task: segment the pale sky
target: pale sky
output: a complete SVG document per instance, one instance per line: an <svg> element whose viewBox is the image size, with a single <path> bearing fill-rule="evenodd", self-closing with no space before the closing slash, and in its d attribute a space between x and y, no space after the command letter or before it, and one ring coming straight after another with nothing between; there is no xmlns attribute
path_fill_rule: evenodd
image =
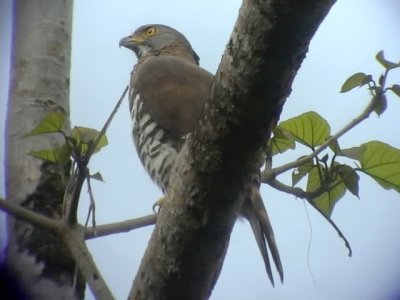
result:
<svg viewBox="0 0 400 300"><path fill-rule="evenodd" d="M238 221L234 229L222 272L211 297L215 300L273 299L384 300L400 300L400 197L396 192L384 190L372 180L361 174L360 200L348 193L336 206L332 218L349 240L353 249L353 257L349 258L343 242L326 221L301 200L263 185L262 192L274 229L285 274L285 284L277 283L275 289L270 284L250 226L246 221ZM122 1L76 0L74 10L71 81L71 124L100 129L129 80L129 74L136 60L132 53L124 48L118 49L118 41L141 25L149 23L162 23L176 28L185 34L200 57L202 66L212 72L216 70L237 16L240 0L211 1ZM329 121L333 134L360 113L369 100L367 90L359 89L347 94L338 94L343 81L353 73L361 71L377 77L384 71L373 57L382 48L387 58L400 61L399 18L400 6L397 0L347 0L338 2L320 27L293 85L293 91L284 108L281 121L313 109ZM93 183L96 206L97 224L103 224L150 214L152 204L161 194L141 167L131 140L129 112L126 99L108 132L109 146L95 156L90 165L92 172L101 171L106 183ZM102 238L88 242L99 267L117 299L126 299L153 227L149 227L124 234ZM355 146L370 140L380 140L400 148L400 130L398 118L400 111L400 99L390 94L387 111L379 119L374 115L340 141L343 148ZM0 132L3 137L8 85L11 16L10 0L1 0L0 5L0 49L1 53L0 84ZM306 153L301 149L276 158L273 165L278 166ZM86 216L88 198L84 189L80 210L81 220ZM400 69L391 73L389 83L400 83ZM0 238L0 248L5 247L4 229ZM0 213L1 228L4 228L4 214ZM290 184L290 173L281 178ZM0 196L5 195L3 182L0 187ZM0 156L4 161L4 149L1 145ZM93 299L88 290L86 299ZM1 175L5 168L1 165Z"/></svg>

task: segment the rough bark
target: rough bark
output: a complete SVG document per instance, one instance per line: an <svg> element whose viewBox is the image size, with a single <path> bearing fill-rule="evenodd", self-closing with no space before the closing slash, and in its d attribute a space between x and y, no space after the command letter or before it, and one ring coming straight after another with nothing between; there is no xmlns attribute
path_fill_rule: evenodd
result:
<svg viewBox="0 0 400 300"><path fill-rule="evenodd" d="M13 32L10 91L7 118L6 141L6 200L47 216L57 219L61 217L62 201L68 172L58 167L41 161L28 155L33 150L55 148L61 142L58 135L43 135L32 137L25 137L48 112L59 111L69 114L69 82L73 1L55 0L14 0L13 13ZM78 278L76 288L72 287L74 275L75 263L66 247L60 241L56 235L9 216L7 221L9 241L6 251L6 266L23 288L29 299L63 299L84 298L84 282Z"/></svg>
<svg viewBox="0 0 400 300"><path fill-rule="evenodd" d="M278 119L283 105L291 90L291 84L306 54L310 40L335 1L331 0L268 0L264 1L244 0L238 19L220 64L207 106L204 117L184 146L171 176L169 193L159 215L158 220L130 293L130 299L208 299L221 270L232 228L243 202L246 187L251 179L251 175L258 171L264 143Z"/></svg>

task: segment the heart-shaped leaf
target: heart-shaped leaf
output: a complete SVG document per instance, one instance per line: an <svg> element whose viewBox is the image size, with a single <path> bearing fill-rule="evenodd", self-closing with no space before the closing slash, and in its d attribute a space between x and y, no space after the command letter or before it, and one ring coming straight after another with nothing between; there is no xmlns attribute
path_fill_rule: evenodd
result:
<svg viewBox="0 0 400 300"><path fill-rule="evenodd" d="M323 143L330 135L330 127L327 121L323 118L316 112L311 111L302 114L296 117L289 119L285 121L281 122L279 126L288 132L292 134L295 140L311 148L313 148Z"/></svg>
<svg viewBox="0 0 400 300"><path fill-rule="evenodd" d="M400 193L400 150L380 141L372 141L361 145L364 149L359 160L360 162L362 171L370 176L380 184L384 189L393 189Z"/></svg>

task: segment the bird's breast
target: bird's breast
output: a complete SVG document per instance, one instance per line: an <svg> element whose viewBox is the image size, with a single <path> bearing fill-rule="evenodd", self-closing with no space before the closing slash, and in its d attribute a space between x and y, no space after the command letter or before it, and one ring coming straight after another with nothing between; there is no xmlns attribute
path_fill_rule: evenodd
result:
<svg viewBox="0 0 400 300"><path fill-rule="evenodd" d="M154 182L165 192L167 187L172 166L178 151L175 147L173 142L169 140L167 132L155 122L150 113L143 108L143 103L140 98L140 94L138 93L131 104L132 130L134 142L136 149L142 164Z"/></svg>

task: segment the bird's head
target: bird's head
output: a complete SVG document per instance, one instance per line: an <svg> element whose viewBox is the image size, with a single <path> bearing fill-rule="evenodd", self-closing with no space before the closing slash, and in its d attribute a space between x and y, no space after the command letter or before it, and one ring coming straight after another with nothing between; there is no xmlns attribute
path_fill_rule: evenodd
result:
<svg viewBox="0 0 400 300"><path fill-rule="evenodd" d="M139 60L147 55L158 55L162 54L173 55L178 52L180 56L186 56L198 64L199 62L199 57L192 48L189 42L185 37L185 36L176 30L168 26L159 24L148 24L140 27L130 35L121 39L119 43L120 48L122 46L132 50L137 56Z"/></svg>

